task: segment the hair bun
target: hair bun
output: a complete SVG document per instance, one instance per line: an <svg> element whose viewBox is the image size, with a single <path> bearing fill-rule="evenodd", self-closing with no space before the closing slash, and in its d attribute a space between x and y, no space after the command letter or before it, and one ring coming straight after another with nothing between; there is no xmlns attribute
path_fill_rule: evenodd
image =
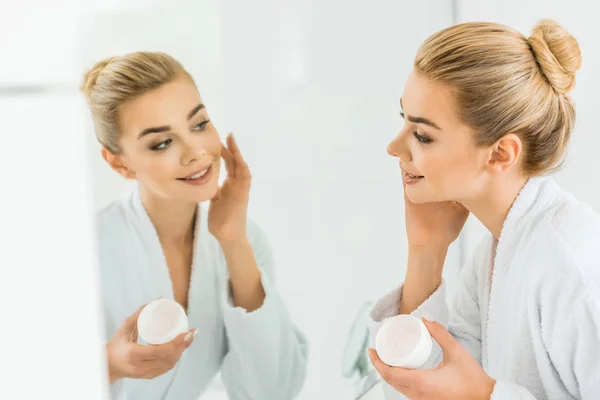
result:
<svg viewBox="0 0 600 400"><path fill-rule="evenodd" d="M80 89L83 92L87 99L90 99L92 93L98 79L102 71L112 62L119 57L110 57L96 63L93 67L88 70L84 73Z"/></svg>
<svg viewBox="0 0 600 400"><path fill-rule="evenodd" d="M556 92L561 94L569 92L575 86L575 73L581 66L582 56L576 39L565 29L556 22L549 19L542 19L534 27L528 41L532 47L533 53L543 73Z"/></svg>

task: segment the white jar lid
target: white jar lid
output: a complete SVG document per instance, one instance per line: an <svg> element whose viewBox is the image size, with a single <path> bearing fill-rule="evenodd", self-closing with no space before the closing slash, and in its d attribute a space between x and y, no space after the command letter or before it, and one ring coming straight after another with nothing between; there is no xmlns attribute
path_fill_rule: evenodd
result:
<svg viewBox="0 0 600 400"><path fill-rule="evenodd" d="M141 311L137 321L138 333L141 338L147 343L156 345L165 343L170 341L180 334L188 330L188 320L185 311L181 305L175 301L161 298L148 303Z"/></svg>
<svg viewBox="0 0 600 400"><path fill-rule="evenodd" d="M380 359L387 365L412 369L419 368L426 362L430 355L432 348L432 339L426 326L419 318L406 314L402 314L385 320L379 330L376 337L375 344L376 350Z"/></svg>

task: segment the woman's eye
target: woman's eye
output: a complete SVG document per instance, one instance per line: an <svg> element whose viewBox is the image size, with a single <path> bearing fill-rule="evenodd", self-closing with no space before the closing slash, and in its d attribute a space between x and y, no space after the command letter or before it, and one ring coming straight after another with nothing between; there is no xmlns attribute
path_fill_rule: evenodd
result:
<svg viewBox="0 0 600 400"><path fill-rule="evenodd" d="M194 130L197 131L203 131L208 123L211 121L209 120L205 120L207 121L204 121L195 126Z"/></svg>
<svg viewBox="0 0 600 400"><path fill-rule="evenodd" d="M423 136L419 135L416 131L412 133L418 141L423 144L426 144L431 143L432 140Z"/></svg>
<svg viewBox="0 0 600 400"><path fill-rule="evenodd" d="M151 147L151 150L161 150L165 149L172 143L172 139L168 139L156 145Z"/></svg>

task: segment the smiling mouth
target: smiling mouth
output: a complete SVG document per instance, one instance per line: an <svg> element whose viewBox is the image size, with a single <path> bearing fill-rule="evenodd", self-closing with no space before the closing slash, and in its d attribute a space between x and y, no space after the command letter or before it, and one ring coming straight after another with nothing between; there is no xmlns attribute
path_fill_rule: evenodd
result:
<svg viewBox="0 0 600 400"><path fill-rule="evenodd" d="M186 177L181 178L177 178L177 180L179 180L186 181L199 179L203 177L211 170L212 164L203 169L195 172L190 175Z"/></svg>
<svg viewBox="0 0 600 400"><path fill-rule="evenodd" d="M415 179L422 178L425 176L413 175L405 171L402 172L406 175L405 176L411 179Z"/></svg>
<svg viewBox="0 0 600 400"><path fill-rule="evenodd" d="M400 168L404 177L412 179L424 178L424 176L416 175L411 174L409 173L401 167Z"/></svg>

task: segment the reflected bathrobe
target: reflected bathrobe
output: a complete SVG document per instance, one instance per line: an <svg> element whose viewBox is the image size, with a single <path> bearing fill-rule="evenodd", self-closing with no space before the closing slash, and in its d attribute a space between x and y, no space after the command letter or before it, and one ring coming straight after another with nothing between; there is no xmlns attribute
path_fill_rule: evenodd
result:
<svg viewBox="0 0 600 400"><path fill-rule="evenodd" d="M198 400L219 370L230 400L283 400L293 398L300 390L304 381L307 359L307 343L305 337L293 324L284 304L273 283L273 257L266 237L255 223L248 221L248 237L254 251L266 297L261 307L249 314L245 309L233 306L226 263L220 245L208 231L206 207L198 206L187 313L190 328L198 328L198 334L192 344L183 354L175 368L163 375L151 380L121 379L110 385L111 399L142 400ZM169 272L159 239L142 203L137 185L128 197L110 204L97 213L98 248L107 342L123 321L141 306L159 297L174 299Z"/></svg>
<svg viewBox="0 0 600 400"><path fill-rule="evenodd" d="M558 186L551 177L537 177L529 180L518 195L505 221L498 241L490 234L485 237L470 261L461 271L461 280L450 311L446 305L445 282L411 314L436 320L448 328L450 332L480 363L489 376L497 380L491 400L600 399L600 217L585 204L578 201ZM371 348L382 320L397 314L402 292L402 285L377 302L371 313ZM433 368L442 360L441 348L434 341L434 350L425 368ZM387 400L406 398L384 382L384 390Z"/></svg>

